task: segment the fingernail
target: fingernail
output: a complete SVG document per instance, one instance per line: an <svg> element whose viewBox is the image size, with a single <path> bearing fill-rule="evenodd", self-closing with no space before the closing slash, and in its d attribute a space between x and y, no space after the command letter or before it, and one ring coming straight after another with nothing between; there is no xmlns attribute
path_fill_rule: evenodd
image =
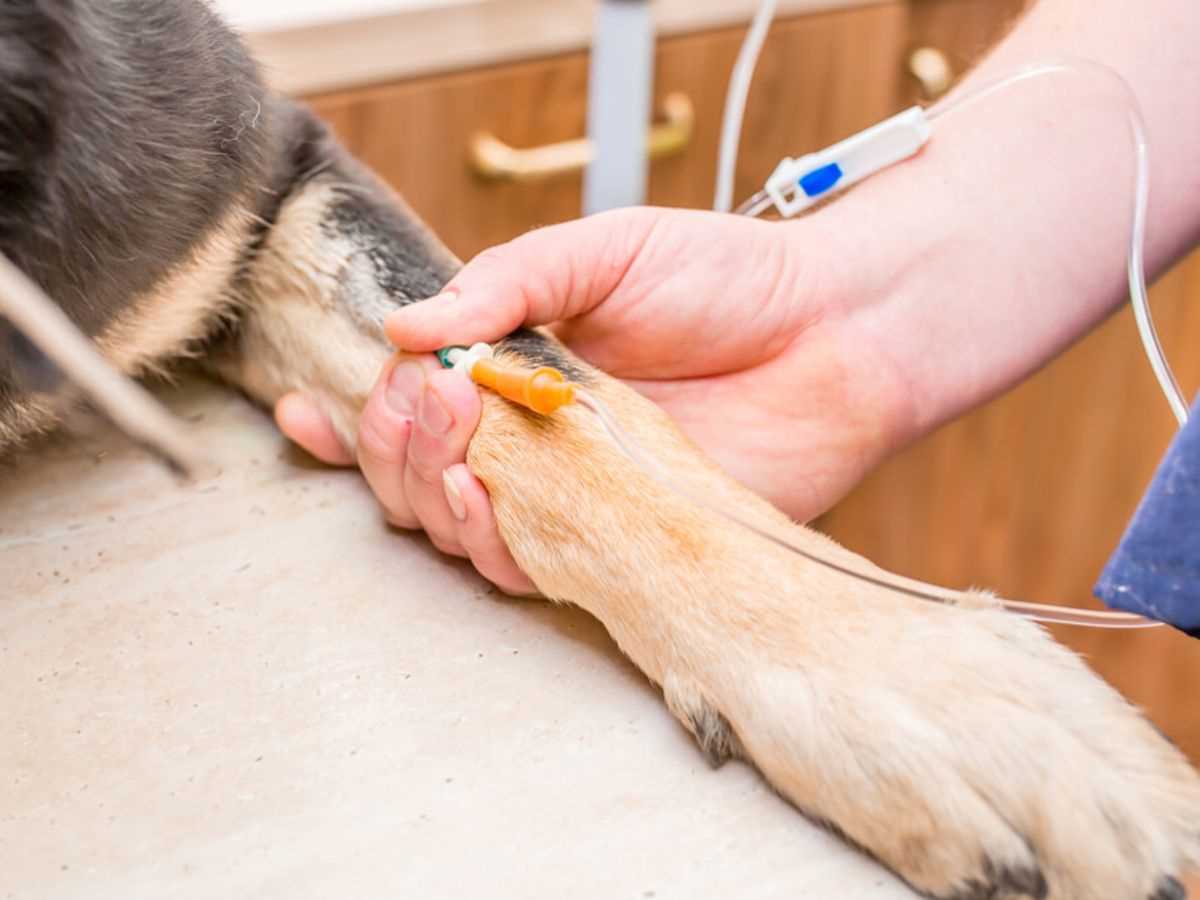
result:
<svg viewBox="0 0 1200 900"><path fill-rule="evenodd" d="M389 408L402 416L412 417L425 381L424 370L419 363L407 361L398 363L394 368L388 382L385 392L385 400Z"/></svg>
<svg viewBox="0 0 1200 900"><path fill-rule="evenodd" d="M418 422L422 428L434 435L443 435L450 431L454 423L453 417L438 393L432 386L427 384L422 394L418 411Z"/></svg>
<svg viewBox="0 0 1200 900"><path fill-rule="evenodd" d="M451 512L458 521L462 522L466 520L467 514L465 503L459 488L448 470L444 470L443 475L444 493Z"/></svg>

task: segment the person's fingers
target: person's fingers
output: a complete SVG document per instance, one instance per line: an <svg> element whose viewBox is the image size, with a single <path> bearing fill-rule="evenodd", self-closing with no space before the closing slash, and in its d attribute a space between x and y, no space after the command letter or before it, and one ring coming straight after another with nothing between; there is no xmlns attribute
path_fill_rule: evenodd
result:
<svg viewBox="0 0 1200 900"><path fill-rule="evenodd" d="M468 556L477 570L502 591L513 596L537 595L535 584L518 568L499 534L486 489L462 462L470 438L478 422L481 407L477 390L467 380L423 362L408 360L386 366L370 395L360 421L358 462L391 523L407 528L426 528L434 545L447 554ZM293 392L279 400L274 413L283 433L319 460L335 465L351 465L355 459L339 440L329 420L311 398ZM406 472L412 458L416 466L412 497L407 493Z"/></svg>
<svg viewBox="0 0 1200 900"><path fill-rule="evenodd" d="M443 370L429 374L419 398L404 471L404 491L412 510L435 544L446 552L462 554L463 550L458 537L458 521L449 506L444 488L443 473L447 468L465 461L467 446L478 424L482 406L477 387L459 373Z"/></svg>
<svg viewBox="0 0 1200 900"><path fill-rule="evenodd" d="M347 450L338 437L329 419L313 400L297 392L292 392L282 397L276 404L274 413L277 424L283 434L318 460L330 465L347 466L354 463L354 456Z"/></svg>
<svg viewBox="0 0 1200 900"><path fill-rule="evenodd" d="M451 344L466 345L479 341L494 342L519 326L544 324L584 313L602 302L617 287L663 211L643 208L623 209L533 231L502 245L486 250L466 264L436 298L403 307L390 315L384 324L387 336L397 347L413 352L429 352Z"/></svg>
<svg viewBox="0 0 1200 900"><path fill-rule="evenodd" d="M443 486L449 508L457 523L457 534L459 542L477 570L502 591L513 596L529 596L537 593L535 585L518 567L500 536L486 489L470 472L465 464L455 464L443 471Z"/></svg>
<svg viewBox="0 0 1200 900"><path fill-rule="evenodd" d="M389 522L400 527L413 529L422 527L405 494L404 473L417 402L425 383L427 363L413 359L392 362L385 367L370 394L360 419L357 441L357 459L364 476L383 508Z"/></svg>

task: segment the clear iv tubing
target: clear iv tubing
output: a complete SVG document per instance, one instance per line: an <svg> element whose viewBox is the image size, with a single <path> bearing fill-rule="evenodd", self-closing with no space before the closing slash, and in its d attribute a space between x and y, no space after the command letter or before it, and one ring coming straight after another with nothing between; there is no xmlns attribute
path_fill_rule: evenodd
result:
<svg viewBox="0 0 1200 900"><path fill-rule="evenodd" d="M918 599L950 606L960 606L964 592L941 587L878 569L865 570L832 560L801 546L787 530L763 521L756 521L706 498L702 493L685 488L671 477L660 464L642 450L617 423L604 403L585 390L578 390L575 401L593 413L616 446L633 462L655 480L691 503L707 509L812 562L867 583ZM1035 621L1109 629L1129 629L1158 627L1164 624L1135 614L1074 608L1000 599L1003 608Z"/></svg>
<svg viewBox="0 0 1200 900"><path fill-rule="evenodd" d="M1090 60L1063 58L1027 65L1010 74L985 83L928 114L928 121L932 124L993 94L1020 82L1040 76L1065 73L1100 75L1119 88L1126 100L1129 127L1135 153L1134 210L1127 255L1127 272L1130 300L1139 334L1150 365L1175 418L1181 426L1186 423L1189 413L1188 403L1166 359L1151 315L1144 272L1144 251L1149 185L1148 149L1143 117L1136 96L1127 81L1114 69ZM765 190L760 190L734 210L735 214L755 217L768 210L774 202Z"/></svg>
<svg viewBox="0 0 1200 900"><path fill-rule="evenodd" d="M1187 421L1188 407L1162 351L1149 310L1144 272L1144 243L1149 180L1148 155L1144 124L1136 98L1127 82L1116 71L1092 61L1060 59L1030 65L974 89L928 116L933 123L990 95L1027 79L1057 73L1096 73L1119 85L1127 97L1130 127L1136 154L1134 213L1127 263L1131 302L1143 344L1157 378L1180 425ZM744 516L678 484L620 428L604 404L590 393L579 391L578 402L595 414L607 433L620 450L649 475L680 496L727 519L812 562L857 579L914 598L952 606L960 603L963 593L876 569L868 571L834 561L801 546L787 530ZM1112 629L1137 629L1161 627L1163 623L1131 613L1084 609L1009 600L999 601L1006 610L1040 622ZM739 214L757 215L771 205L771 200L757 193L738 209Z"/></svg>
<svg viewBox="0 0 1200 900"><path fill-rule="evenodd" d="M756 63L775 13L776 0L763 0L749 28L730 78L720 136L719 157L714 195L714 210L720 212L728 212L732 209L735 172L739 141L746 103Z"/></svg>
<svg viewBox="0 0 1200 900"><path fill-rule="evenodd" d="M1144 252L1149 184L1148 149L1143 116L1137 98L1127 80L1112 68L1089 60L1062 58L1028 65L1008 75L983 84L942 107L929 113L929 122L934 123L1012 85L1040 76L1063 73L1092 74L1101 76L1120 89L1125 97L1131 136L1135 152L1135 181L1133 218L1127 254L1127 273L1131 304L1144 349L1155 376L1179 424L1184 425L1188 418L1188 403L1167 361L1155 328L1149 306L1144 270Z"/></svg>

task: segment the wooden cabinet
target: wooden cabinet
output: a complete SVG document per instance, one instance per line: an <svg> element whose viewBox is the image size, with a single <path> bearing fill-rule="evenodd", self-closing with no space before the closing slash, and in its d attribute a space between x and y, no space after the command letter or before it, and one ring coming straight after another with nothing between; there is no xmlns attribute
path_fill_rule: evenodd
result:
<svg viewBox="0 0 1200 900"><path fill-rule="evenodd" d="M893 113L904 79L903 62L907 44L907 10L899 2L778 22L764 46L746 108L734 191L735 203L756 192L781 158L828 145ZM664 160L652 173L649 200L654 204L700 208L712 207L720 129L729 77L745 34L745 28L734 28L666 40L660 54L656 85L659 93L680 91L694 98L697 120L692 146L679 160Z"/></svg>
<svg viewBox="0 0 1200 900"><path fill-rule="evenodd" d="M567 174L534 184L488 181L472 173L467 152L473 134L486 130L516 148L569 140L585 134L587 55L579 53L321 95L309 99L349 147L399 190L456 253L465 258L536 226L580 215L581 177ZM781 157L823 146L879 120L914 101L918 93L904 63L914 47L931 46L943 51L955 72L963 72L980 51L999 38L1026 0L894 0L866 6L782 20L773 25L757 68L744 123L735 198L752 194ZM718 138L729 75L745 34L740 26L661 40L657 56L656 97L682 91L694 104L695 131L686 152L652 165L648 199L653 204L703 208L712 203Z"/></svg>
<svg viewBox="0 0 1200 900"><path fill-rule="evenodd" d="M909 29L910 48L929 47L943 53L953 72L960 75L968 69L993 45L1003 37L1032 0L911 0Z"/></svg>
<svg viewBox="0 0 1200 900"><path fill-rule="evenodd" d="M1143 357L1129 312L1123 312L1023 386L900 454L816 524L841 541L891 570L949 585L982 585L1008 596L1046 602L1089 604L1091 586L1122 531L1173 432L1173 423ZM468 167L467 144L476 130L488 130L516 147L576 138L584 133L587 62L583 53L555 57L315 97L315 106L357 154L399 189L459 256L466 257L538 225L572 218L580 212L580 177L568 176L530 185L480 180ZM753 193L780 157L827 144L912 103L916 93L905 64L915 46L936 46L959 73L1010 26L1025 0L900 0L777 22L767 42L748 105L738 170L737 198ZM718 131L728 77L744 31L731 28L666 39L659 44L656 93L685 92L694 104L696 123L692 143L682 155L653 164L649 198L656 204L702 207L711 205ZM1200 644L1164 629L1153 633L1101 632L1064 628L1056 632L1150 715L1166 732L1200 760L1200 719L1188 695L1200 678ZM1164 342L1186 388L1195 390L1200 374L1200 258L1184 263L1153 289L1153 300Z"/></svg>
<svg viewBox="0 0 1200 900"><path fill-rule="evenodd" d="M467 151L473 133L488 131L514 147L528 147L581 137L585 132L587 55L575 53L551 58L315 97L311 101L351 150L398 189L452 249L465 258L536 226L577 217L581 211L581 176L568 174L538 183L489 182L471 172ZM747 109L736 196L752 194L782 156L831 142L890 114L904 83L903 60L907 42L907 8L900 1L783 21L771 30ZM655 204L704 208L712 205L717 144L728 78L745 32L737 27L662 40L657 56L656 96L681 91L692 100L696 130L683 154L654 163L650 173L649 201Z"/></svg>

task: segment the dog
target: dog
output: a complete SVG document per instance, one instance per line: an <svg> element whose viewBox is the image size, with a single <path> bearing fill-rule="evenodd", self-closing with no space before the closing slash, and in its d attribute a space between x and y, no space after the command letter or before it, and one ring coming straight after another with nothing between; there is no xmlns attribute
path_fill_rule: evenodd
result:
<svg viewBox="0 0 1200 900"><path fill-rule="evenodd" d="M1034 898L1060 900L1175 900L1185 895L1177 875L1200 862L1200 780L1183 756L1123 699L1037 626L1003 611L991 595L967 592L949 606L907 598L813 564L687 503L629 464L588 413L569 407L542 419L489 394L467 462L489 490L501 533L517 562L548 599L580 605L601 620L624 652L661 688L667 705L714 766L733 756L747 760L800 811L872 856L917 890L939 900ZM391 190L345 153L306 107L265 90L243 45L202 0L6 0L0 7L0 250L42 287L123 373L145 376L187 356L265 406L294 389L319 399L349 447L367 391L390 352L380 325L389 310L436 294L460 264ZM502 359L564 370L613 408L637 441L699 489L792 533L807 547L861 569L871 564L802 527L723 474L653 404L581 361L543 331L521 331L496 345ZM0 454L55 429L76 399L73 389L24 337L0 319Z"/></svg>

